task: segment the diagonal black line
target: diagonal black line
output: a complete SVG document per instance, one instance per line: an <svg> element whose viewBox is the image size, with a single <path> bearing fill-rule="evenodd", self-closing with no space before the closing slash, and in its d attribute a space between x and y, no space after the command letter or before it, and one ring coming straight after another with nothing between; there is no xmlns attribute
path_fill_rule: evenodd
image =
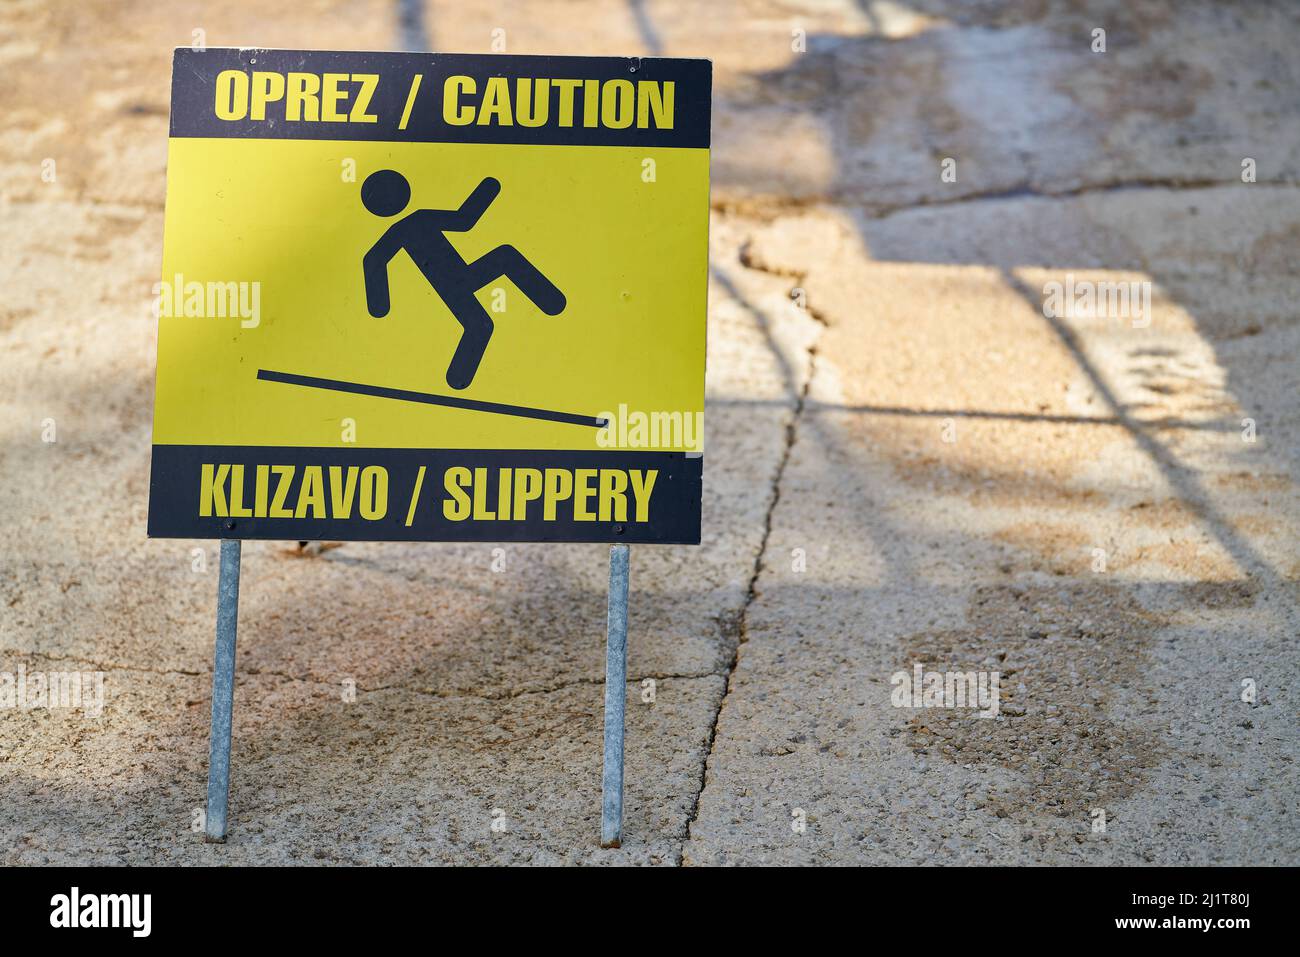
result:
<svg viewBox="0 0 1300 957"><path fill-rule="evenodd" d="M607 423L605 419L571 413L419 392L267 370L258 370L258 380L322 389L456 408L599 428L604 428Z"/></svg>

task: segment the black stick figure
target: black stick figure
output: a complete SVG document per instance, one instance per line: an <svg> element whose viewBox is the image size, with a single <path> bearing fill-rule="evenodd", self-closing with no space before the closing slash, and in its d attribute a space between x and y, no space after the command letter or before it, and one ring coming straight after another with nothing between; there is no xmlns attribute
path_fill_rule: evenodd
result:
<svg viewBox="0 0 1300 957"><path fill-rule="evenodd" d="M501 276L509 279L547 315L557 315L567 306L564 294L512 245L500 245L472 263L465 262L444 234L449 231L463 232L472 229L500 191L500 182L488 176L477 186L457 210L416 209L393 224L362 258L368 310L376 318L387 316L390 306L388 263L404 249L464 329L446 373L446 381L453 389L464 389L471 384L495 327L492 320L473 294ZM410 199L410 185L401 174L388 168L371 174L362 185L361 198L367 210L378 216L390 217L404 211Z"/></svg>

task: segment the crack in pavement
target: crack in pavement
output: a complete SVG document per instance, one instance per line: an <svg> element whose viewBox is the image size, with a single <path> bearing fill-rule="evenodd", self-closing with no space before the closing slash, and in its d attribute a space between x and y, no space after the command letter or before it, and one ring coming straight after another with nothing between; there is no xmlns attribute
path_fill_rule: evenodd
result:
<svg viewBox="0 0 1300 957"><path fill-rule="evenodd" d="M1069 199L1087 195L1141 190L1196 191L1241 185L1239 180L1191 179L1149 177L1086 184L1062 189L1042 189L1026 181L1010 187L962 193L956 196L933 199L924 197L911 201L894 204L866 201L859 198L822 194L793 197L762 194L731 199L714 199L710 209L721 215L748 216L770 222L808 210L829 207L837 207L862 211L871 219L885 219L897 214L913 210L1010 199ZM1300 181L1281 179L1277 180L1256 180L1251 186L1298 187Z"/></svg>
<svg viewBox="0 0 1300 957"><path fill-rule="evenodd" d="M737 640L725 672L726 684L709 729L705 744L705 756L700 768L699 785L695 793L675 862L679 866L686 866L685 851L698 816L703 793L707 785L710 764L713 757L719 724L732 689L741 649L748 641L748 612L757 597L757 581L764 567L775 511L780 501L782 481L796 440L798 428L807 404L807 399L816 368L817 349L814 341L807 349L809 360L808 368L785 428L785 443L771 483L770 498L764 516L764 525L744 600L736 616ZM810 315L825 326L825 321L808 308ZM786 366L774 343L770 343L773 351L778 353L778 361ZM727 283L734 295L736 290ZM742 249L741 262L745 264Z"/></svg>
<svg viewBox="0 0 1300 957"><path fill-rule="evenodd" d="M461 690L445 692L416 688L400 684L356 689L370 693L388 690L403 690L438 698L454 699L467 698L489 701L504 701L530 695L547 694L577 686L604 686L605 679L583 677L544 686L520 688L493 694L477 694ZM692 680L713 677L726 677L723 671L707 671L696 673L649 673L627 677L627 684L639 684L645 680Z"/></svg>
<svg viewBox="0 0 1300 957"><path fill-rule="evenodd" d="M1055 190L1041 189L1026 182L1009 188L974 192L944 199L922 199L914 202L895 205L864 203L864 207L874 211L874 218L882 219L914 209L951 206L969 202L980 202L1027 198L1056 199L1069 199L1087 195L1143 190L1195 191L1241 185L1239 180L1191 179L1149 177L1098 183L1087 183L1071 188ZM1273 181L1259 181L1250 185L1294 187L1300 184L1294 181L1277 180ZM827 205L847 205L842 203L830 203Z"/></svg>
<svg viewBox="0 0 1300 957"><path fill-rule="evenodd" d="M117 671L155 674L163 676L182 676L191 677L203 675L208 672L190 671L179 669L168 669L112 664L97 661L88 657L60 655L39 651L20 651L9 649L0 653L30 658L37 658L57 662L73 662L92 666L95 670L106 673Z"/></svg>
<svg viewBox="0 0 1300 957"><path fill-rule="evenodd" d="M463 689L445 691L416 687L401 683L369 687L357 686L356 691L360 693L376 693L384 691L402 691L440 699L461 700L505 701L529 695L547 694L582 685L604 686L604 678L581 677L548 685L513 689L497 693L477 693ZM212 672L154 668L106 663L83 657L55 655L43 652L20 653L26 657L61 662L73 662L88 665L101 672L107 673L118 672L152 674L163 676L208 677ZM338 691L339 683L279 671L250 668L236 668L236 680L241 676L268 676ZM639 684L646 680L693 680L713 677L724 678L727 673L720 670L688 673L652 672L627 677L627 684Z"/></svg>

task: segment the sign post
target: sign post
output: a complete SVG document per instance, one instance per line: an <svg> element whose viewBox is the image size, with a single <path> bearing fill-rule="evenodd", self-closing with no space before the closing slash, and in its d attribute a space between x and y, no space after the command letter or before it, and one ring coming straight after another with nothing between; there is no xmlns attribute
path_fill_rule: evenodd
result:
<svg viewBox="0 0 1300 957"><path fill-rule="evenodd" d="M220 841L226 828L241 540L310 541L600 542L611 546L601 843L621 843L629 544L699 544L701 519L711 66L706 60L180 48L174 59L162 281L155 288L159 332L149 516L151 537L222 539L206 835Z"/></svg>
<svg viewBox="0 0 1300 957"><path fill-rule="evenodd" d="M220 546L220 562L211 717L209 772L205 821L205 838L210 841L224 841L227 830L227 824L233 708L234 674L236 651L241 552L241 542L237 540L222 540Z"/></svg>
<svg viewBox="0 0 1300 957"><path fill-rule="evenodd" d="M601 842L603 847L620 847L622 838L624 767L624 738L627 670L627 634L630 555L627 545L613 545L610 550L605 695L604 754L602 789L602 817Z"/></svg>

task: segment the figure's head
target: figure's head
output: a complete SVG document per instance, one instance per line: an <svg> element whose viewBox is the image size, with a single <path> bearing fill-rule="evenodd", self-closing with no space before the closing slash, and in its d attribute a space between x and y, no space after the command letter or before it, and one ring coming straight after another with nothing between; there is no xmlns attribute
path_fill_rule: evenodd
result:
<svg viewBox="0 0 1300 957"><path fill-rule="evenodd" d="M364 205L372 214L385 217L394 216L405 208L410 199L410 186L406 179L395 170L386 169L374 172L367 177L361 188L361 198Z"/></svg>

